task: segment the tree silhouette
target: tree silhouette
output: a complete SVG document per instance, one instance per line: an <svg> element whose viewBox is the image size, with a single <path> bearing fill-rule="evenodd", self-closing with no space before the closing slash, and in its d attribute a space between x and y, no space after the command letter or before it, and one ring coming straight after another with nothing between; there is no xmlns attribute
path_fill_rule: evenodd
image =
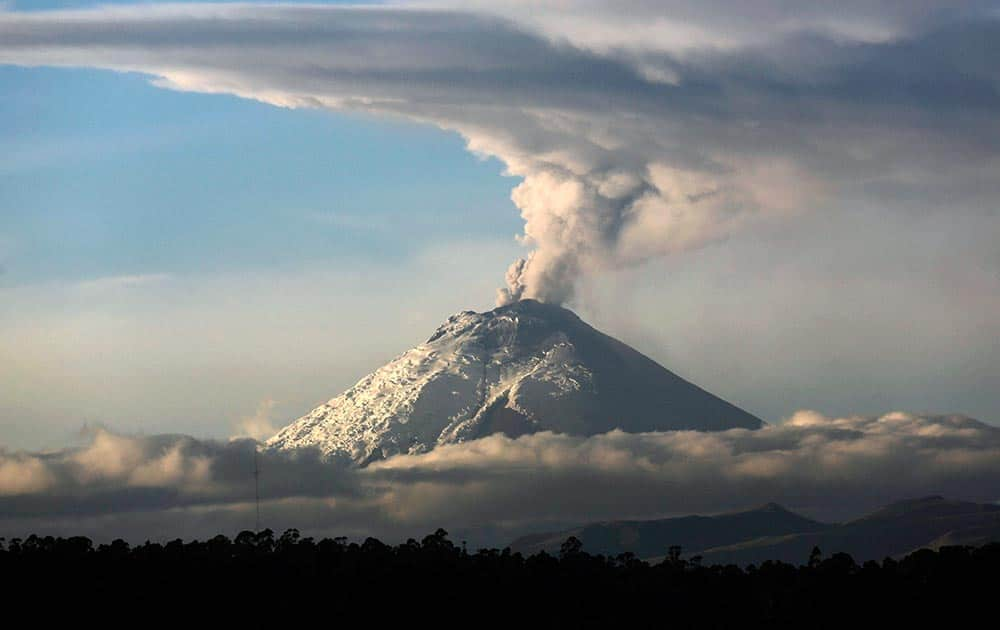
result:
<svg viewBox="0 0 1000 630"><path fill-rule="evenodd" d="M663 625L662 606L669 607L671 627L801 627L805 618L811 627L842 628L861 619L890 626L959 624L963 613L991 614L993 578L1000 567L1000 544L917 551L900 560L868 561L860 568L850 555L838 551L825 560L816 548L804 567L769 560L746 568L683 560L680 546L671 547L663 563L652 565L627 552L614 558L586 553L579 538L566 539L557 558L543 552L527 558L507 548L462 552L441 528L422 539L391 546L371 537L359 544L342 537L314 540L289 529L276 539L271 532L240 532L233 540L221 535L202 541L147 542L132 547L122 539L95 546L88 538L39 536L8 540L0 549L0 587L11 609L32 610L47 625L63 612L77 623L91 611L122 621L110 625L165 625L169 617L182 624L197 618L198 625L288 626L294 624L412 623L415 614L433 615L436 625L470 624L487 613L489 624L524 624L526 610L533 625L592 627Z"/></svg>
<svg viewBox="0 0 1000 630"><path fill-rule="evenodd" d="M807 566L811 568L815 568L818 567L822 559L822 552L818 546L814 546L811 551L808 561Z"/></svg>
<svg viewBox="0 0 1000 630"><path fill-rule="evenodd" d="M668 549L666 560L669 564L677 566L681 565L682 547L678 545L671 545Z"/></svg>
<svg viewBox="0 0 1000 630"><path fill-rule="evenodd" d="M583 545L581 541L574 536L570 536L561 544L559 557L563 559L579 555L582 551Z"/></svg>

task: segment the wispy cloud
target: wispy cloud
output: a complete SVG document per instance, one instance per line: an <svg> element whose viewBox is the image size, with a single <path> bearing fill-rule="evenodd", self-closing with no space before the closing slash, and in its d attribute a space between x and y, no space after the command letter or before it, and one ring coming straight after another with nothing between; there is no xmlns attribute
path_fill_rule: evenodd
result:
<svg viewBox="0 0 1000 630"><path fill-rule="evenodd" d="M156 286L166 282L172 278L171 274L163 273L153 273L151 274L137 274L110 276L81 281L74 284L72 289L83 294L98 294Z"/></svg>
<svg viewBox="0 0 1000 630"><path fill-rule="evenodd" d="M276 401L267 397L259 404L255 413L251 416L243 417L236 425L234 434L230 439L244 439L249 438L258 441L262 441L274 435L280 427L274 424L272 416Z"/></svg>

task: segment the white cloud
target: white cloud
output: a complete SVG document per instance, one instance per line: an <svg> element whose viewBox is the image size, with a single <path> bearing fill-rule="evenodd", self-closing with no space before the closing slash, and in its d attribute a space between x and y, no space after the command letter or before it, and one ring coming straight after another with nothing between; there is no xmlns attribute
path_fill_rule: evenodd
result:
<svg viewBox="0 0 1000 630"><path fill-rule="evenodd" d="M258 441L263 441L275 434L281 427L274 424L272 417L273 410L276 403L273 399L267 398L259 404L254 415L242 418L236 425L236 432L231 439L249 438Z"/></svg>
<svg viewBox="0 0 1000 630"><path fill-rule="evenodd" d="M55 481L45 464L39 457L21 453L10 455L0 453L0 496L18 495L42 492L49 488Z"/></svg>
<svg viewBox="0 0 1000 630"><path fill-rule="evenodd" d="M419 534L438 526L468 532L489 527L530 528L553 522L577 522L615 518L653 518L673 514L718 512L773 501L816 513L853 515L901 498L936 494L981 501L995 500L1000 489L1000 430L962 416L927 416L897 411L879 416L829 417L803 410L782 424L759 429L703 433L691 431L633 434L616 431L591 437L541 433L511 439L499 434L460 444L442 446L422 455L400 455L362 469L319 459L316 452L263 452L260 457L263 510L272 528L298 527L304 531L397 537ZM76 533L99 521L106 535L144 537L171 523L182 531L204 517L198 536L243 527L253 503L253 441L203 442L182 436L128 437L98 431L88 446L45 454L0 453L0 533L25 534L27 529Z"/></svg>
<svg viewBox="0 0 1000 630"><path fill-rule="evenodd" d="M647 518L666 513L709 512L771 500L814 509L878 504L897 498L932 493L975 495L979 499L994 500L1000 465L989 460L1000 454L1000 430L960 416L931 417L899 412L873 417L827 418L815 412L798 412L785 423L755 431L735 430L715 433L673 432L636 435L616 432L590 438L543 433L512 440L499 434L466 444L440 447L424 455L396 457L370 467L371 473L394 481L395 514L421 523L437 513L476 514L485 522L511 518L584 520L623 517ZM490 498L473 504L473 495Z"/></svg>

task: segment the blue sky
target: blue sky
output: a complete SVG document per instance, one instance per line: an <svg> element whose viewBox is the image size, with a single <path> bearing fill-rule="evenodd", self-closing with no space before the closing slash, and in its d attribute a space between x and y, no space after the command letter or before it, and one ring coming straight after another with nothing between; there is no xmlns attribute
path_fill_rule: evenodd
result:
<svg viewBox="0 0 1000 630"><path fill-rule="evenodd" d="M108 276L283 267L348 256L362 265L371 258L406 257L422 244L418 234L432 231L439 237L470 238L517 233L520 224L508 198L511 184L498 162L471 157L458 136L425 126L309 110L290 111L230 96L183 93L152 87L147 76L90 70L1 67L0 80L6 97L0 104L0 134L8 150L0 162L0 229L9 243L0 280L5 286L51 281L74 281Z"/></svg>
<svg viewBox="0 0 1000 630"><path fill-rule="evenodd" d="M203 0L170 0L165 2L161 0L7 0L5 4L7 8L23 11L54 9L68 9L115 5L142 5L165 4L204 4ZM216 0L217 3L268 4L295 4L286 0ZM307 4L382 4L379 2L353 2L334 0L313 0Z"/></svg>
<svg viewBox="0 0 1000 630"><path fill-rule="evenodd" d="M965 413L991 423L999 420L1000 261L997 257L1000 144L997 78L990 60L999 30L995 2L895 2L803 3L795 20L785 21L780 0L733 3L629 0L629 12L616 3L539 3L528 13L520 2L465 3L464 10L307 13L255 6L206 21L193 5L152 14L94 9L85 28L50 10L152 2L18 1L0 7L0 190L0 381L15 385L0 390L0 445L22 449L63 445L86 422L139 433L182 432L205 437L227 436L242 419L266 413L275 426L291 421L423 338L453 311L490 308L510 262L532 250L536 256L506 289L514 294L563 300L591 322L695 382L773 423L807 407L833 415L910 411Z"/></svg>

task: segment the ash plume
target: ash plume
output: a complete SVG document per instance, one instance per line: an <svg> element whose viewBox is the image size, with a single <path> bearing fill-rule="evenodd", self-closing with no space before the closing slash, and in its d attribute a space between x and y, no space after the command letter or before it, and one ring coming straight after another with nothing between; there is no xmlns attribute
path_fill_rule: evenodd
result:
<svg viewBox="0 0 1000 630"><path fill-rule="evenodd" d="M538 164L521 172L524 179L510 195L526 223L521 243L533 248L530 255L511 264L505 276L506 286L498 291L497 306L527 298L560 305L572 298L576 282L583 275L635 265L649 259L702 244L721 235L725 228L724 205L735 202L721 194L721 184L712 179L681 173L652 162L643 164L634 155L608 155L604 158L613 163L638 163L630 170L621 169L574 172L568 168L555 169Z"/></svg>
<svg viewBox="0 0 1000 630"><path fill-rule="evenodd" d="M1000 196L1000 122L997 72L986 60L1000 56L1000 18L989 2L796 3L796 18L789 21L784 3L756 0L733 5L678 0L669 4L632 2L628 11L606 2L543 2L530 13L518 2L478 3L469 8L337 7L314 5L207 5L119 6L73 11L0 11L0 64L88 67L146 73L162 88L232 94L284 107L348 110L427 123L461 134L472 153L499 158L520 181L510 196L525 221L521 240L529 253L510 267L499 303L526 297L557 303L568 301L581 278L701 247L757 225L808 212L836 212L851 208L911 212L939 211L976 213Z"/></svg>

